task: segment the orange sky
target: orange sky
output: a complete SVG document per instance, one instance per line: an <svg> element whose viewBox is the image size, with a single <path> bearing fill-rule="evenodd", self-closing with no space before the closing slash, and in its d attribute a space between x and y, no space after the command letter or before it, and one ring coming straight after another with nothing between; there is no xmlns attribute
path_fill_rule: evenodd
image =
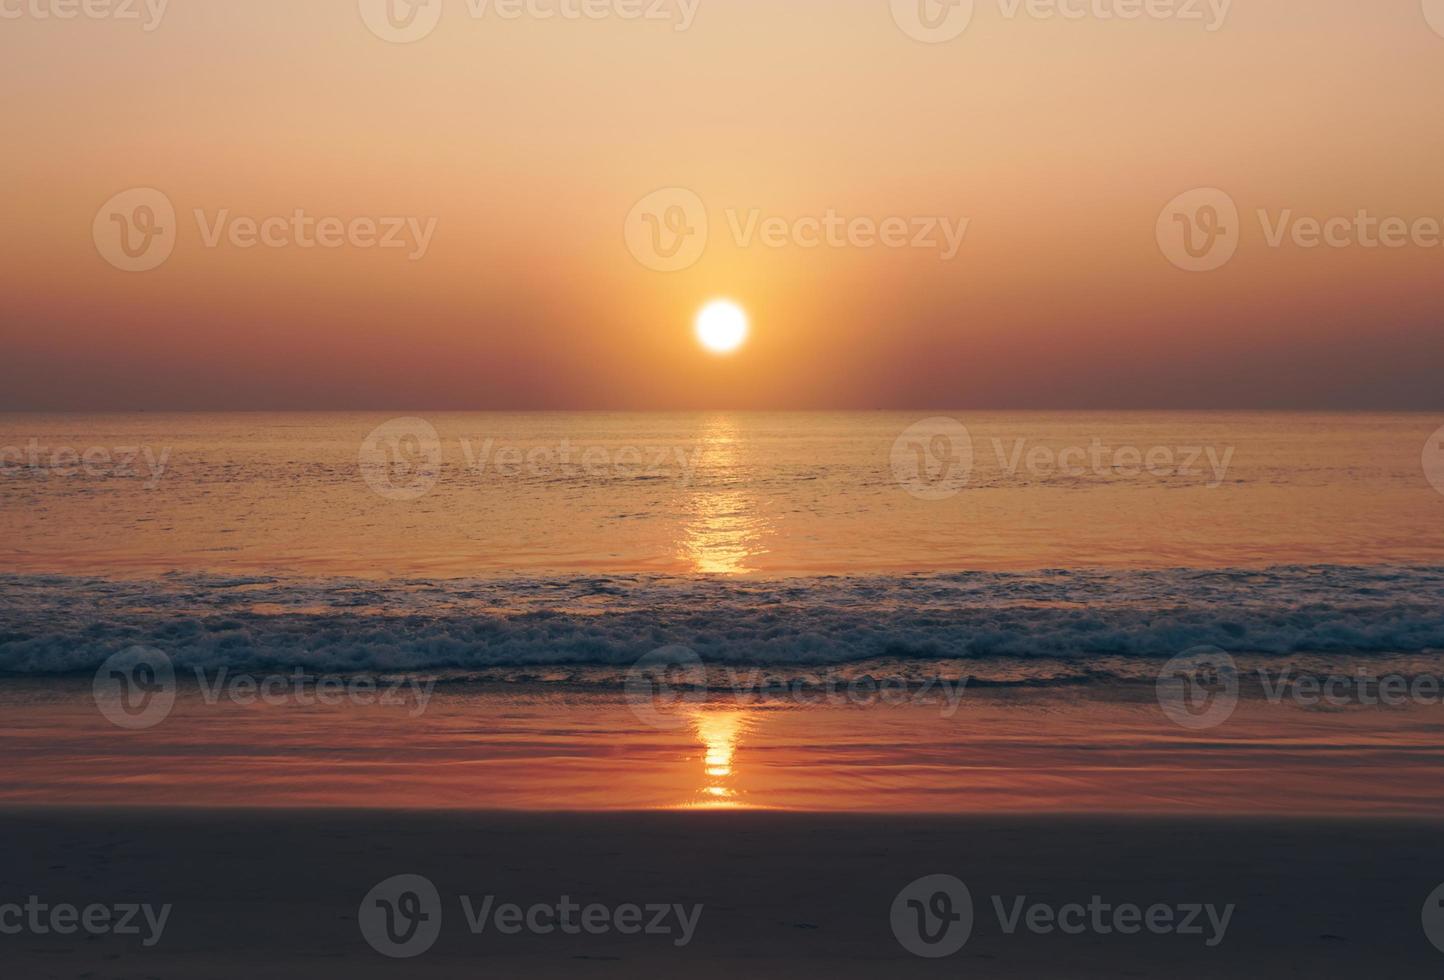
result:
<svg viewBox="0 0 1444 980"><path fill-rule="evenodd" d="M1444 247L1270 248L1256 210L1323 217L1370 214L1444 221L1444 133L1436 104L1444 85L1444 37L1431 30L1419 0L1236 0L1218 31L1181 19L1009 18L1010 0L977 0L971 24L951 42L922 44L897 27L887 0L700 0L688 30L677 30L681 0L654 0L669 20L469 17L467 0L443 0L437 29L415 44L388 44L366 28L355 0L173 0L153 31L127 20L37 19L31 8L54 0L0 0L0 101L6 126L0 188L11 233L0 238L0 409L200 408L1163 407L1444 407ZM220 216L289 216L299 208L312 218L403 217L436 224L424 255L379 248L206 247L205 228ZM790 220L831 212L846 217L968 220L965 240L951 261L934 249L743 244L729 226L751 213ZM1162 207L1194 187L1224 188L1241 211L1239 250L1222 269L1190 274L1169 263L1154 234ZM687 187L704 203L710 229L704 254L685 271L655 272L629 252L624 226L634 203L664 187ZM176 210L174 253L158 269L124 273L100 256L92 229L111 195L135 186L162 190ZM716 295L735 297L754 317L751 343L730 359L705 355L691 336L692 313ZM1082 9L1130 0L1063 0ZM528 0L551 10L582 0Z"/></svg>

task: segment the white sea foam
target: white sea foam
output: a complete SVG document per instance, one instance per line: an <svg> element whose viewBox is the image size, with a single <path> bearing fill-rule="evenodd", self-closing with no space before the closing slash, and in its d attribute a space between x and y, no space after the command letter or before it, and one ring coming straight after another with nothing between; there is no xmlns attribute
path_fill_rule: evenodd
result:
<svg viewBox="0 0 1444 980"><path fill-rule="evenodd" d="M1081 671L1110 660L1166 658L1201 643L1248 654L1424 654L1444 648L1444 567L1289 566L1264 570L1058 571L764 581L636 576L595 576L537 579L362 580L176 575L146 582L45 575L0 575L0 670L18 675L90 671L117 650L139 644L164 649L181 667L303 667L318 671L405 671L572 665L626 666L655 647L680 642L715 664L833 665L887 658L922 662L1003 658L1062 661Z"/></svg>

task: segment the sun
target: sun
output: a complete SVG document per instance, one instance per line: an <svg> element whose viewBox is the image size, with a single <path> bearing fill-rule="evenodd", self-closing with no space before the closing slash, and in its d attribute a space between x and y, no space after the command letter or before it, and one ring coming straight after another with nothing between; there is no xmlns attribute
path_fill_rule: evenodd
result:
<svg viewBox="0 0 1444 980"><path fill-rule="evenodd" d="M727 354L737 351L745 342L749 332L749 321L746 312L737 304L729 300L718 299L708 303L697 314L695 325L696 336L703 347L712 353Z"/></svg>

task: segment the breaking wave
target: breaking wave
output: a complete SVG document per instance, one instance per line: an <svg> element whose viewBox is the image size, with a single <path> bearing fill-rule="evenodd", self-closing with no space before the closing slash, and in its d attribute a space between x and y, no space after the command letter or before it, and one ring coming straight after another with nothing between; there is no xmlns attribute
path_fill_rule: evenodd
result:
<svg viewBox="0 0 1444 980"><path fill-rule="evenodd" d="M1197 569L1110 571L973 572L885 577L736 580L632 575L518 579L296 579L176 574L145 582L48 575L0 575L0 671L27 676L92 671L112 653L138 644L164 650L180 667L299 668L328 672L471 670L572 665L627 666L649 651L668 644L685 644L710 664L839 665L882 659L920 661L1048 658L1081 666L1110 659L1163 659L1200 644L1244 654L1421 654L1444 649L1444 568L1412 566L1291 566L1266 569Z"/></svg>

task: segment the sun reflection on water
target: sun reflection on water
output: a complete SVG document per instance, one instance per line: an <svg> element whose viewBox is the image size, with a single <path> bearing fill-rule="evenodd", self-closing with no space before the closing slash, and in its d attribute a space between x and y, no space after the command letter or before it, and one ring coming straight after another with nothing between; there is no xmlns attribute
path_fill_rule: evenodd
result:
<svg viewBox="0 0 1444 980"><path fill-rule="evenodd" d="M743 574L754 570L752 560L767 552L761 541L770 529L770 522L759 514L757 500L742 481L740 438L736 424L725 416L708 420L701 436L701 478L706 484L697 488L688 506L689 520L684 529L680 547L680 555L696 572L704 574Z"/></svg>

